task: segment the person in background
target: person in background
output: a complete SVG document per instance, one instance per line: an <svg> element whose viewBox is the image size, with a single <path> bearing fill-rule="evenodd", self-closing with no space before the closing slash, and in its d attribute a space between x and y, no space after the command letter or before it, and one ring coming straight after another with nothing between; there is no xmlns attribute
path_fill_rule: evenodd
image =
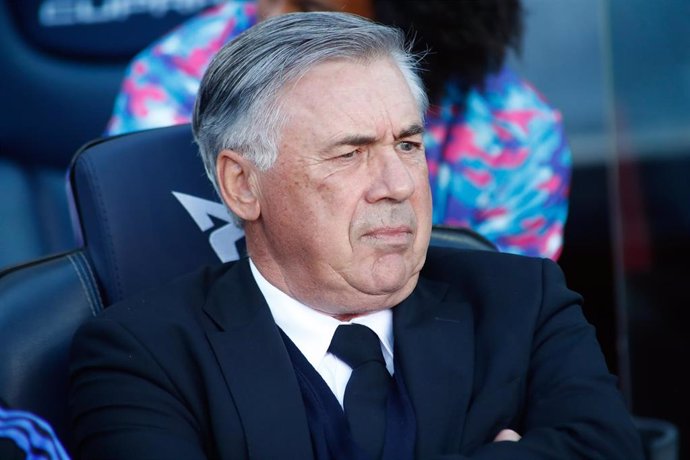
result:
<svg viewBox="0 0 690 460"><path fill-rule="evenodd" d="M560 114L549 106L536 90L505 65L506 56L511 49L517 53L523 36L521 0L479 0L450 2L446 0L374 0L376 19L384 23L395 25L416 36L416 51L429 50L426 57L427 70L423 77L433 105L427 116L426 154L429 165L434 204L434 222L471 228L493 241L502 251L557 259L561 251L564 226L566 220L572 155L565 141Z"/></svg>
<svg viewBox="0 0 690 460"><path fill-rule="evenodd" d="M522 34L522 8L519 0L482 0L450 2L442 0L258 0L257 3L232 1L216 6L179 27L139 54L130 65L107 129L109 135L189 122L200 79L212 56L226 43L260 19L287 12L321 10L339 10L375 18L382 23L396 25L416 36L419 50L428 50L426 58L430 70L422 76L431 96L425 140L433 197L433 220L435 224L469 227L492 241L501 251L557 259L562 249L564 225L567 218L571 163L571 154L564 136L561 117L530 84L519 77L504 64L510 50L518 50Z"/></svg>
<svg viewBox="0 0 690 460"><path fill-rule="evenodd" d="M120 134L145 129L189 123L201 78L211 59L223 45L263 19L283 13L325 10L338 10L368 16L373 14L369 0L261 0L253 1L231 0L211 8L188 20L138 54L129 65L119 94L116 99L113 114L106 130L109 135Z"/></svg>

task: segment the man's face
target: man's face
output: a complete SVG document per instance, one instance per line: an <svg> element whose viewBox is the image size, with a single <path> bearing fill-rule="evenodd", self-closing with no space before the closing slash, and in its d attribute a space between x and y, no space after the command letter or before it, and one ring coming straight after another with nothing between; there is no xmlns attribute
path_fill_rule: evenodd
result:
<svg viewBox="0 0 690 460"><path fill-rule="evenodd" d="M257 186L260 205L260 218L245 225L250 253L264 276L283 291L316 309L340 317L391 307L406 298L414 288L425 259L431 228L431 198L422 137L423 126L418 107L402 74L394 63L381 59L366 63L336 61L318 65L296 83L287 87L281 100L286 122L279 138L279 154L276 162L268 171L258 173Z"/></svg>
<svg viewBox="0 0 690 460"><path fill-rule="evenodd" d="M351 13L370 18L373 18L373 11L372 0L258 0L258 15L261 20L281 14L296 12L323 11L335 11Z"/></svg>

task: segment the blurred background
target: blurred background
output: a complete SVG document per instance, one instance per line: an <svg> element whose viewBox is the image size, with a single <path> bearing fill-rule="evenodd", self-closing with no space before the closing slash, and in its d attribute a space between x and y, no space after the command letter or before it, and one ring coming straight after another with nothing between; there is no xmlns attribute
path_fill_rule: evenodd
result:
<svg viewBox="0 0 690 460"><path fill-rule="evenodd" d="M680 430L681 458L690 458L690 374L685 370L690 362L690 291L690 88L690 3L686 0L575 0L527 0L526 37L522 57L513 64L562 111L574 161L569 218L565 229L564 252L559 261L571 286L585 296L586 315L595 324L610 367L620 376L621 385L635 414L672 421Z"/></svg>
<svg viewBox="0 0 690 460"><path fill-rule="evenodd" d="M685 368L690 360L690 255L690 32L690 4L689 0L524 0L526 33L521 55L511 57L512 64L562 112L574 160L570 208L563 253L559 261L572 288L584 294L586 315L595 326L609 366L620 378L621 386L634 414L672 422L680 431L681 458L690 458L690 375ZM127 62L140 49L188 17L219 1L67 0L0 0L0 269L75 247L65 189L65 172L73 153L85 142L102 135Z"/></svg>

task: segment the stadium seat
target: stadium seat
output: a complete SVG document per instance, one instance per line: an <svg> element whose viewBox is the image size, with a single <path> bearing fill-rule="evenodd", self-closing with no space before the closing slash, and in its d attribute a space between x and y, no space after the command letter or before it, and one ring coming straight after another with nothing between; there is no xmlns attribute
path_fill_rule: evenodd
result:
<svg viewBox="0 0 690 460"><path fill-rule="evenodd" d="M188 125L149 130L91 142L78 152L70 168L70 179L73 195L74 213L80 224L78 239L90 261L106 305L110 304L148 288L159 286L173 278L207 263L237 259L243 251L242 231L235 226L226 208L220 203L205 173Z"/></svg>
<svg viewBox="0 0 690 460"><path fill-rule="evenodd" d="M64 185L66 170L73 153L85 142L101 135L105 127L126 66L133 55L163 33L213 2L167 2L153 1L119 2L118 8L112 8L112 2L45 0L0 0L0 41L2 48L0 55L0 87L2 91L2 106L0 110L0 242L0 268L76 247L67 210L67 198Z"/></svg>

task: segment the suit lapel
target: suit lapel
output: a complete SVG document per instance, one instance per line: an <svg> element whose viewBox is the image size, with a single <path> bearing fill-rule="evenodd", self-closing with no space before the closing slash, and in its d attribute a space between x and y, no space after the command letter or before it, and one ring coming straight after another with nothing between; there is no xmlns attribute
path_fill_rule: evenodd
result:
<svg viewBox="0 0 690 460"><path fill-rule="evenodd" d="M208 331L207 335L238 411L245 431L249 456L253 458L292 458L313 459L309 430L300 391L289 356L265 301L253 278L246 258L235 264L213 287L204 310L220 330Z"/></svg>
<svg viewBox="0 0 690 460"><path fill-rule="evenodd" d="M474 332L472 309L464 300L448 297L448 284L421 279L412 295L394 309L394 323L396 372L402 375L415 411L417 427L416 458L429 458L440 453L460 452L466 410L470 400L473 382L474 354Z"/></svg>

